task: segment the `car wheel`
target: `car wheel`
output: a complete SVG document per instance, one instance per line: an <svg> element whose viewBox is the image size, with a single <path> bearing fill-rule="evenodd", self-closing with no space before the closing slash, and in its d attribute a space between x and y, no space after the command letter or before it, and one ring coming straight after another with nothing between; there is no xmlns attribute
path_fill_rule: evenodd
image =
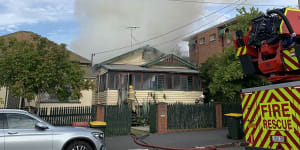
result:
<svg viewBox="0 0 300 150"><path fill-rule="evenodd" d="M87 142L81 141L78 141L71 143L67 148L66 150L93 150L91 146Z"/></svg>

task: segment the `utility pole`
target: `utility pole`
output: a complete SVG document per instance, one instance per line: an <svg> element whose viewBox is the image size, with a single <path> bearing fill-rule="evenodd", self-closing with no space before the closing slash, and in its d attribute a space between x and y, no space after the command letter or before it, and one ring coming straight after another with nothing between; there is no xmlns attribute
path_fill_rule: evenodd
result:
<svg viewBox="0 0 300 150"><path fill-rule="evenodd" d="M300 10L300 0L298 0L298 7Z"/></svg>
<svg viewBox="0 0 300 150"><path fill-rule="evenodd" d="M133 42L132 44L133 36L133 30L140 28L141 27L133 26L129 26L128 29L130 29L131 33L131 49L133 44Z"/></svg>
<svg viewBox="0 0 300 150"><path fill-rule="evenodd" d="M91 67L93 67L93 58L95 55L95 53L92 53L91 56Z"/></svg>

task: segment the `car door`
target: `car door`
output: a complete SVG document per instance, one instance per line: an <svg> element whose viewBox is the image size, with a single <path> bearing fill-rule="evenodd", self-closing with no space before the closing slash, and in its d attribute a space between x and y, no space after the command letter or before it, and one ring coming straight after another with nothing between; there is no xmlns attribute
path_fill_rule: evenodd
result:
<svg viewBox="0 0 300 150"><path fill-rule="evenodd" d="M3 131L4 125L4 114L0 112L0 150L4 150L4 129Z"/></svg>
<svg viewBox="0 0 300 150"><path fill-rule="evenodd" d="M47 129L43 130L37 128L36 129L35 124L39 121L33 117L28 115L29 114L15 113L6 113L6 125L4 126L8 127L4 129L5 143L5 150L16 150L20 149L25 150L52 150L52 134L51 129Z"/></svg>

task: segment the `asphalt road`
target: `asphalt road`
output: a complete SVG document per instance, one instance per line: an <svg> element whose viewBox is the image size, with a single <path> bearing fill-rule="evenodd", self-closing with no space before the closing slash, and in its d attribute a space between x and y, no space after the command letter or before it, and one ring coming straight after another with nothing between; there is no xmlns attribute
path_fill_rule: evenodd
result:
<svg viewBox="0 0 300 150"><path fill-rule="evenodd" d="M191 148L203 146L220 144L224 144L243 141L244 140L237 140L227 139L226 137L227 133L227 129L217 129L215 130L200 131L194 132L179 132L175 133L157 134L152 134L145 139L143 140L147 143L153 145L157 145L169 147L184 148ZM110 150L128 150L141 149L145 149L154 150L152 149L143 147L135 144L132 137L130 136L119 136L115 137L107 137L106 139L107 149ZM242 150L242 148L233 148L233 150Z"/></svg>

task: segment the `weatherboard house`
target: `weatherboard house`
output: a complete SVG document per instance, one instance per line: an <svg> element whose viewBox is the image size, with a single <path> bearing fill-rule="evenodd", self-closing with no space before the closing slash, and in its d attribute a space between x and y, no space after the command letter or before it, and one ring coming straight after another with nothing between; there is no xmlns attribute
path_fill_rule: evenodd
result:
<svg viewBox="0 0 300 150"><path fill-rule="evenodd" d="M131 84L134 89L136 98L138 103L141 104L145 102L187 103L193 104L195 103L201 102L201 98L203 94L201 90L201 80L196 67L185 60L173 54L169 54L167 55L150 46L145 46L129 52L100 63L93 66L93 71L97 73L97 91L96 95L97 103L109 105L116 105L127 100L128 92L128 88Z"/></svg>

